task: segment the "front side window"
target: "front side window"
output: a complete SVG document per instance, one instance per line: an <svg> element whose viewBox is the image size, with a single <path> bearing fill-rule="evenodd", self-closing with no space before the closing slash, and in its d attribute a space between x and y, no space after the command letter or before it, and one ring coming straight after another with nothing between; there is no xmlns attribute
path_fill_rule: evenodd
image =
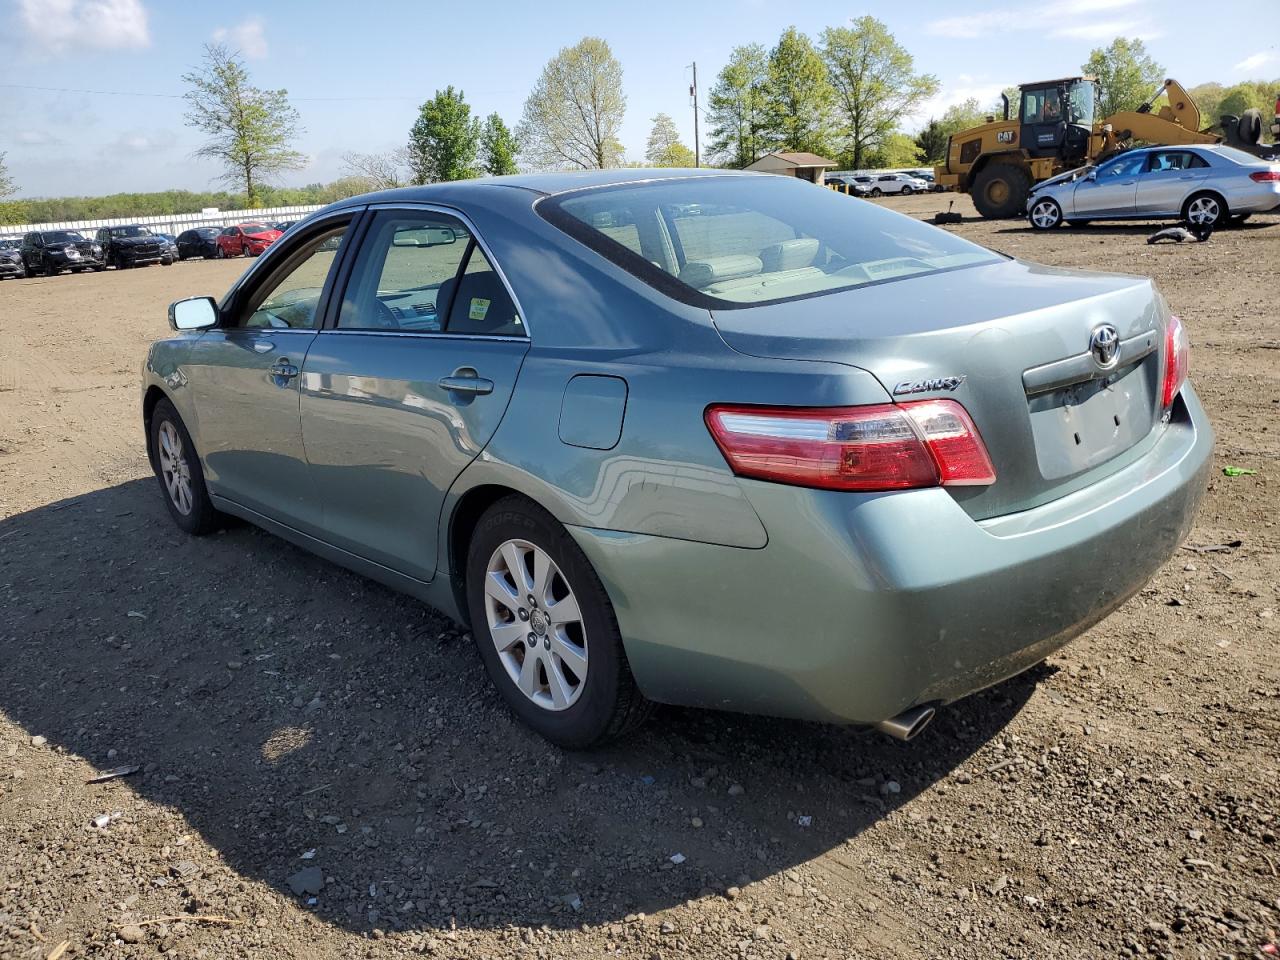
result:
<svg viewBox="0 0 1280 960"><path fill-rule="evenodd" d="M453 217L435 212L379 211L364 238L345 293L337 324L339 329L420 333L460 333L484 335L523 335L524 329L511 297L465 224Z"/></svg>
<svg viewBox="0 0 1280 960"><path fill-rule="evenodd" d="M651 285L684 302L710 308L742 306L789 299L966 266L998 262L1000 256L949 233L873 205L851 205L840 195L788 177L762 176L680 178L641 184L627 184L572 192L540 201L536 209L546 220Z"/></svg>
<svg viewBox="0 0 1280 960"><path fill-rule="evenodd" d="M281 268L272 274L249 296L241 313L240 327L258 329L316 329L320 320L318 308L326 281L338 257L342 242L349 224L337 225L313 238L284 260Z"/></svg>
<svg viewBox="0 0 1280 960"><path fill-rule="evenodd" d="M1100 167L1097 178L1099 182L1113 181L1117 179L1136 175L1142 170L1147 161L1146 155L1138 154L1118 158Z"/></svg>

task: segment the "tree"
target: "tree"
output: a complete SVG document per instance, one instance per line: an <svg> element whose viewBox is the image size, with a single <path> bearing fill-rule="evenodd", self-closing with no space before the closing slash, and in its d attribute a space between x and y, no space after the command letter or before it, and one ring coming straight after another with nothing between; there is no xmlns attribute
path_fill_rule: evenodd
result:
<svg viewBox="0 0 1280 960"><path fill-rule="evenodd" d="M1260 109L1263 113L1264 127L1274 114L1272 109L1280 92L1280 81L1270 83L1263 81L1247 81L1235 85L1222 91L1221 98L1217 105L1217 114L1208 119L1202 119L1202 123L1212 123L1218 121L1218 115L1230 115L1239 116L1249 109Z"/></svg>
<svg viewBox="0 0 1280 960"><path fill-rule="evenodd" d="M408 151L412 183L419 184L466 179L480 175L477 164L480 136L480 122L471 116L471 110L461 90L456 91L451 85L420 106L419 115L410 132Z"/></svg>
<svg viewBox="0 0 1280 960"><path fill-rule="evenodd" d="M0 201L16 193L16 186L11 176L9 175L7 166L5 162L6 153L0 151Z"/></svg>
<svg viewBox="0 0 1280 960"><path fill-rule="evenodd" d="M253 86L243 62L223 44L206 44L203 66L182 76L190 88L183 98L187 101L186 124L208 135L209 139L196 151L196 155L219 161L226 169L222 181L243 187L251 205L256 205L260 186L284 171L300 169L306 165L306 157L291 147L302 131L298 113L289 103L286 90L264 90Z"/></svg>
<svg viewBox="0 0 1280 960"><path fill-rule="evenodd" d="M625 113L626 99L622 89L622 69L605 40L588 36L573 47L564 48L545 65L534 89L525 102L522 121L517 131L523 154L535 168L561 168L602 169L620 165L624 153L618 135Z"/></svg>
<svg viewBox="0 0 1280 960"><path fill-rule="evenodd" d="M403 147L382 153L365 154L350 152L342 155L343 168L353 176L365 180L370 190L392 189L406 185L408 181L409 153L408 148Z"/></svg>
<svg viewBox="0 0 1280 960"><path fill-rule="evenodd" d="M518 172L516 158L519 152L519 145L515 136L496 112L486 119L481 135L481 145L482 165L486 173L492 176L510 175Z"/></svg>
<svg viewBox="0 0 1280 960"><path fill-rule="evenodd" d="M1081 70L1098 78L1097 110L1100 118L1121 111L1136 110L1162 82L1164 77L1164 68L1149 56L1141 40L1116 37L1108 47L1094 49Z"/></svg>
<svg viewBox="0 0 1280 960"><path fill-rule="evenodd" d="M720 72L708 96L709 152L719 163L734 168L743 168L756 161L766 151L768 55L764 47L758 44L736 47L731 53L729 62Z"/></svg>
<svg viewBox="0 0 1280 960"><path fill-rule="evenodd" d="M882 138L869 155L869 166L876 168L889 168L912 167L919 165L924 158L922 151L914 138L901 132L894 132Z"/></svg>
<svg viewBox="0 0 1280 960"><path fill-rule="evenodd" d="M849 27L827 28L822 35L822 51L845 129L846 151L851 167L862 168L871 153L882 146L909 114L939 90L938 79L932 75L915 73L913 58L880 21L870 16L862 16Z"/></svg>
<svg viewBox="0 0 1280 960"><path fill-rule="evenodd" d="M690 167L694 165L694 155L692 149L680 142L678 130L672 118L664 113L660 113L653 118L653 126L647 142L646 159L650 165L658 167Z"/></svg>
<svg viewBox="0 0 1280 960"><path fill-rule="evenodd" d="M831 112L835 95L828 78L825 64L810 40L793 26L785 31L769 55L766 85L768 128L775 145L786 150L819 153L829 151L831 144Z"/></svg>

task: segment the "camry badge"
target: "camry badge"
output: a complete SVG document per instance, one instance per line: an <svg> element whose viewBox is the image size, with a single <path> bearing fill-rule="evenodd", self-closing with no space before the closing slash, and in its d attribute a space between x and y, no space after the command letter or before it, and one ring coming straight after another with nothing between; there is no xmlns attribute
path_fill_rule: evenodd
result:
<svg viewBox="0 0 1280 960"><path fill-rule="evenodd" d="M1118 361L1119 357L1120 338L1116 327L1110 324L1102 324L1094 329L1091 334L1089 344L1089 350L1097 366L1104 370L1114 367Z"/></svg>
<svg viewBox="0 0 1280 960"><path fill-rule="evenodd" d="M967 378L963 375L910 381L902 381L895 386L892 392L894 396L898 396L935 391L955 391Z"/></svg>

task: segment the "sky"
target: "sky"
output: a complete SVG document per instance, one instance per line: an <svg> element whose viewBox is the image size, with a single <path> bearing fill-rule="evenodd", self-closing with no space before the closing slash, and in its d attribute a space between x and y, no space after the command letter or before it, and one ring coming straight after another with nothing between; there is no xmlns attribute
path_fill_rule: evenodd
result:
<svg viewBox="0 0 1280 960"><path fill-rule="evenodd" d="M497 112L513 127L545 61L587 34L605 38L623 66L627 111L621 138L630 160L641 160L653 116L662 111L674 117L687 144L693 144L690 64L696 61L703 98L734 47L756 41L770 47L790 24L816 39L821 30L869 13L883 21L924 70L938 77L942 91L911 120L914 125L971 96L990 103L1004 86L1077 73L1091 50L1118 35L1142 38L1157 61L1185 85L1280 76L1280 48L1275 39L1275 0L1221 0L1210 9L1200 0L1062 0L1034 3L998 0L799 4L767 0L645 0L635 3L570 0L458 2L379 0L357 3L327 0L197 3L174 0L0 0L0 146L22 198L216 187L220 168L193 155L202 137L183 123L182 75L199 64L204 43L220 41L240 51L257 86L287 89L306 129L297 147L309 157L306 168L283 176L284 186L329 181L343 175L343 153L384 151L403 144L420 104L448 84L462 89L477 115Z"/></svg>

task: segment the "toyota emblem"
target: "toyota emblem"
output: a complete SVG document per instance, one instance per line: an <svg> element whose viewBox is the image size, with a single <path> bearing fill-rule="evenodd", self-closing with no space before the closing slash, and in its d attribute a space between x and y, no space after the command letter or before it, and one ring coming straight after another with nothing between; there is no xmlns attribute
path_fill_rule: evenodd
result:
<svg viewBox="0 0 1280 960"><path fill-rule="evenodd" d="M1120 339L1116 327L1110 324L1102 324L1092 331L1089 343L1089 349L1096 364L1101 369L1109 369L1115 366L1119 358Z"/></svg>

